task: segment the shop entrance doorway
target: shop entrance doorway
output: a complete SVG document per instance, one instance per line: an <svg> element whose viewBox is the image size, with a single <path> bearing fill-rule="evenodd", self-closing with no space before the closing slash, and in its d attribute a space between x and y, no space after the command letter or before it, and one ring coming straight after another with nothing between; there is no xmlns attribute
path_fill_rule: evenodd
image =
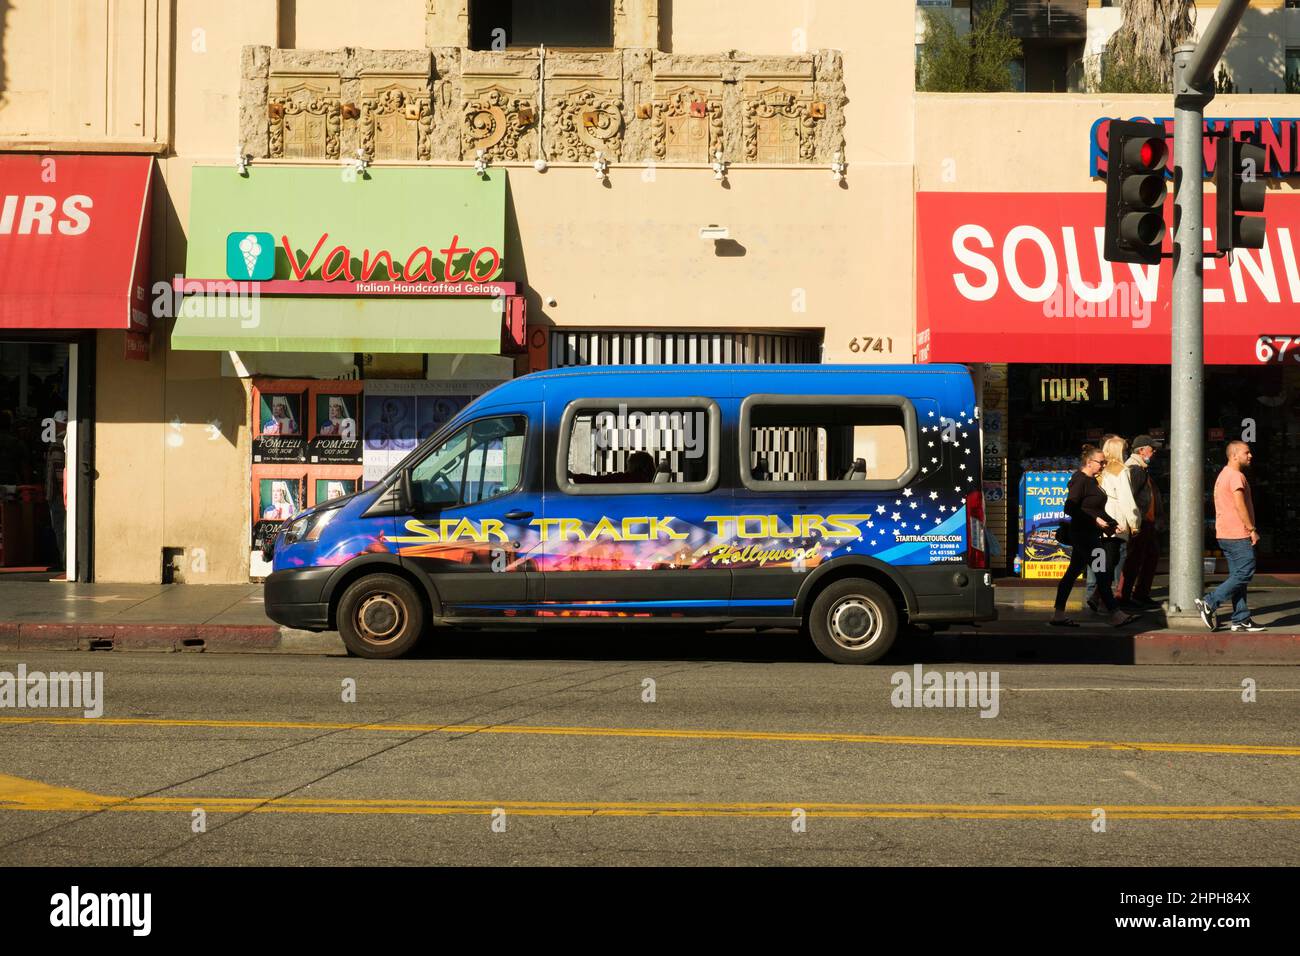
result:
<svg viewBox="0 0 1300 956"><path fill-rule="evenodd" d="M1007 499L1011 543L1020 522L1018 492L1021 475L1027 470L1075 469L1083 443L1099 444L1103 435L1114 432L1130 440L1144 432L1164 442L1150 468L1164 497L1166 521L1170 488L1169 426L1170 374L1169 366L1043 364L1008 366ZM1224 464L1226 442L1245 433L1253 437L1254 465L1248 474L1262 539L1257 552L1260 571L1286 572L1300 570L1300 449L1300 367L1262 365L1257 367L1210 366L1205 369L1205 438L1203 522L1204 553L1216 553L1212 492L1214 481ZM1167 558L1167 528L1161 521L1162 569Z"/></svg>
<svg viewBox="0 0 1300 956"><path fill-rule="evenodd" d="M0 579L77 580L78 525L88 526L88 521L78 522L76 476L76 376L77 344L68 342L0 341Z"/></svg>

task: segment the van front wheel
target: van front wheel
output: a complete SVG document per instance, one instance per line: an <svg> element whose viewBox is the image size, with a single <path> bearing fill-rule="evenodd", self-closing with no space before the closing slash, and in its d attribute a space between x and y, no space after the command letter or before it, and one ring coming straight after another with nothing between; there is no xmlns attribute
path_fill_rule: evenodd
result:
<svg viewBox="0 0 1300 956"><path fill-rule="evenodd" d="M406 579L390 574L373 574L359 579L348 587L340 600L337 613L338 630L349 652L354 655L372 659L388 659L404 656L418 643L424 627L424 609L416 591Z"/></svg>
<svg viewBox="0 0 1300 956"><path fill-rule="evenodd" d="M846 664L864 664L876 661L886 653L894 642L898 628L898 610L892 599L879 585L863 579L852 578L834 582L817 595L808 613L808 631L817 649L831 661Z"/></svg>

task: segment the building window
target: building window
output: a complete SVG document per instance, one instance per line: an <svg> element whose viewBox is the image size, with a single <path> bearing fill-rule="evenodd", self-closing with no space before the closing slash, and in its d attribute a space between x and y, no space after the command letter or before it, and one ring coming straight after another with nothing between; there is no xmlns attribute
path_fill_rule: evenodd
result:
<svg viewBox="0 0 1300 956"><path fill-rule="evenodd" d="M1285 89L1287 93L1295 93L1300 92L1300 48L1287 48L1286 56ZM1300 0L1295 1L1300 4Z"/></svg>
<svg viewBox="0 0 1300 956"><path fill-rule="evenodd" d="M563 0L551 3L538 3L533 0L470 0L469 13L470 44L472 49L489 50L510 47L532 48L542 44L558 48L613 48L613 0Z"/></svg>

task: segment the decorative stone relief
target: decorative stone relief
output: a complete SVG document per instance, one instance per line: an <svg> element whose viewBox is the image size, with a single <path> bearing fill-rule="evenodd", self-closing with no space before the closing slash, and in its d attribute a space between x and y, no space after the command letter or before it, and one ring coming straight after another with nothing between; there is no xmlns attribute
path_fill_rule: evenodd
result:
<svg viewBox="0 0 1300 956"><path fill-rule="evenodd" d="M815 108L810 88L800 90L784 85L763 85L751 80L746 85L743 107L744 162L790 164L815 162L816 156L816 125L824 115L824 109Z"/></svg>
<svg viewBox="0 0 1300 956"><path fill-rule="evenodd" d="M533 95L525 91L495 83L472 90L466 90L463 111L462 141L464 157L474 157L481 148L492 161L528 161L534 159L535 129L537 118Z"/></svg>
<svg viewBox="0 0 1300 956"><path fill-rule="evenodd" d="M715 152L723 148L723 101L720 81L667 84L656 78L656 94L652 109L652 141L655 158L669 162L708 163L713 161Z"/></svg>
<svg viewBox="0 0 1300 956"><path fill-rule="evenodd" d="M431 138L433 123L432 99L428 75L363 75L363 92L360 130L361 148L369 158L377 160L427 160L431 158Z"/></svg>
<svg viewBox="0 0 1300 956"><path fill-rule="evenodd" d="M340 80L337 74L306 73L286 74L272 73L269 79L267 112L269 123L269 155L274 158L339 158L341 121Z"/></svg>
<svg viewBox="0 0 1300 956"><path fill-rule="evenodd" d="M545 129L548 158L555 161L582 162L593 160L597 152L602 152L607 161L616 162L621 160L624 125L623 102L615 88L617 83L611 83L606 89L600 89L585 84L573 87L552 98L547 112Z"/></svg>

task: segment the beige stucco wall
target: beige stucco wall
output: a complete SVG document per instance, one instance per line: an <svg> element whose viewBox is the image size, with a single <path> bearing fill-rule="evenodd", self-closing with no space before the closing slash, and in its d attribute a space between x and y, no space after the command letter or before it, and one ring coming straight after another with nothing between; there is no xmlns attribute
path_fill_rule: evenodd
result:
<svg viewBox="0 0 1300 956"><path fill-rule="evenodd" d="M916 180L919 191L998 192L1104 191L1105 182L1089 178L1089 149L1091 125L1100 117L1172 117L1172 98L1135 95L1040 94L977 94L916 94ZM1285 117L1295 115L1294 95L1218 95L1206 109L1206 118ZM1277 188L1294 189L1294 180L1282 180ZM1007 172L1013 156L1015 174Z"/></svg>
<svg viewBox="0 0 1300 956"><path fill-rule="evenodd" d="M828 167L785 168L732 166L726 188L704 167L658 166L651 180L641 165L615 166L603 188L587 166L554 165L543 175L526 164L510 167L511 196L518 232L506 241L522 254L508 268L536 291L530 321L591 325L825 329L825 361L909 361L913 319L912 129L913 10L905 3L681 0L660 5L671 52L717 54L733 48L759 55L842 49L847 93L847 187L837 186ZM104 581L157 581L163 546L190 549L181 575L188 581L223 584L247 579L249 442L245 382L220 376L220 355L167 350L163 321L149 363L123 362L121 333L100 334L97 367L96 577ZM245 45L275 45L282 36L298 48L421 47L425 33L425 0L312 0L281 10L266 0L235 0L222 4L177 0L174 28L175 89L144 81L133 88L141 103L156 93L169 105L153 132L165 145L154 216L154 274L160 279L183 271L191 165L232 162L239 138L240 51ZM18 52L31 37L58 46L27 0L12 0L2 45L10 75L23 81L6 89L19 112L0 109L0 139L41 127L29 119L61 94L37 74L38 55ZM40 132L48 139L120 140L130 132L107 123L83 127L52 115ZM746 253L722 258L697 231L710 222L726 225ZM867 335L893 338L895 353L851 353L849 339ZM120 75L113 95L130 100L132 87ZM107 42L88 33L85 48Z"/></svg>

